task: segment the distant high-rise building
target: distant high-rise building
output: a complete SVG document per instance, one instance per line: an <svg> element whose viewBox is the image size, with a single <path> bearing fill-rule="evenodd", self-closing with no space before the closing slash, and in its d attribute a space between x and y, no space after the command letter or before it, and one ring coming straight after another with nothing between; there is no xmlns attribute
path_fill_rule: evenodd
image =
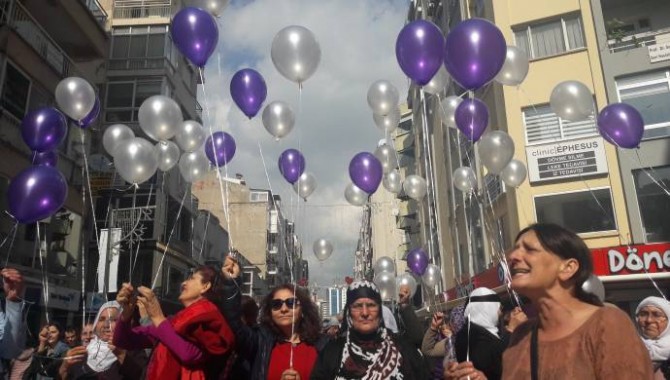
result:
<svg viewBox="0 0 670 380"><path fill-rule="evenodd" d="M340 287L328 287L328 315L334 316L339 314L343 310L346 299L346 288Z"/></svg>

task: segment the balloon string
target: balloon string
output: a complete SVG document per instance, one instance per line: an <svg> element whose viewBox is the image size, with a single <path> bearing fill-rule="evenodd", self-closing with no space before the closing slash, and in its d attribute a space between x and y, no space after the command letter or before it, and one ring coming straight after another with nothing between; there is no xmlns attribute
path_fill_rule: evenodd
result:
<svg viewBox="0 0 670 380"><path fill-rule="evenodd" d="M226 179L225 190L225 197L224 194L224 190L223 181L221 177L221 173L213 135L212 120L208 103L208 98L202 68L199 67L198 69L202 85L203 93L204 106L208 121L208 128L210 133L211 139L212 150L214 153L215 168L221 197L223 211L224 211L226 219L229 242L229 250L233 251L234 247L233 234L230 227L229 192L228 182ZM225 176L228 178L228 172L227 165L224 165Z"/></svg>
<svg viewBox="0 0 670 380"><path fill-rule="evenodd" d="M44 241L42 242L40 227L40 223L38 220L36 223L36 231L37 237L36 242L40 264L41 270L41 278L43 289L42 293L45 311L45 315L47 324L50 323L49 313L48 309L49 305L49 298L50 294L48 278L47 274L48 272L48 265L43 258L43 254L42 243L43 243L46 250L46 235Z"/></svg>
<svg viewBox="0 0 670 380"><path fill-rule="evenodd" d="M208 212L203 234L202 242L198 256L199 263L201 259L204 251L204 248L206 244L206 239L207 235L208 227L211 217L211 213Z"/></svg>
<svg viewBox="0 0 670 380"><path fill-rule="evenodd" d="M130 213L131 225L131 229L129 233L129 241L128 239L129 247L129 260L128 271L129 269L128 276L128 282L132 284L132 267L131 263L133 262L132 257L133 259L133 248L134 236L133 236L136 225L135 226L135 221L136 199L138 186L135 186L133 190L132 200ZM111 229L110 231L110 239L111 237ZM140 218L138 216L138 223Z"/></svg>
<svg viewBox="0 0 670 380"><path fill-rule="evenodd" d="M137 260L139 255L139 251L141 244L140 245L141 240L139 238L140 242L139 241L135 250L134 260L132 265L131 274L131 280L132 278L132 272L133 274L136 267ZM148 209L151 204L151 198L153 191L153 183L151 183L150 189L147 200L147 205L146 203L145 209ZM138 210L138 219L136 223L133 228L133 231L135 231L141 221L141 217L143 213L142 209Z"/></svg>
<svg viewBox="0 0 670 380"><path fill-rule="evenodd" d="M3 267L7 267L10 258L14 240L15 238L18 227L18 221L14 219L14 223L12 227L7 235L0 244L0 248L4 246L7 241L11 238L10 242L10 246L8 248L7 256Z"/></svg>
<svg viewBox="0 0 670 380"><path fill-rule="evenodd" d="M155 276L152 282L151 290L154 290L156 286L159 275L160 276L165 258L166 257L169 245L176 228L179 222L179 220L185 201L186 197L189 192L185 191L179 206L178 212L173 224L170 234L166 243L160 263Z"/></svg>
<svg viewBox="0 0 670 380"><path fill-rule="evenodd" d="M647 169L656 175L658 175L654 169L653 167L644 165L641 158L639 154L639 149L635 149L635 151L638 161L639 165L642 167L642 171L660 188L661 188L666 195L670 196L670 190L663 183L659 181L646 170Z"/></svg>

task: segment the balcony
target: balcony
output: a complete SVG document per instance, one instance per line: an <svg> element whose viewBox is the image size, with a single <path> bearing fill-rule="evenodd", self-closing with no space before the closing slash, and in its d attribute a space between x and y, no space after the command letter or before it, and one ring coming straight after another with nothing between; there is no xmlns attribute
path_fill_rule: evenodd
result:
<svg viewBox="0 0 670 380"><path fill-rule="evenodd" d="M663 43L663 35L670 35L670 20L667 16L670 12L670 3L666 0L641 0L634 2L627 0L601 0L602 13L605 31L607 36L607 43L610 53L614 53Z"/></svg>
<svg viewBox="0 0 670 380"><path fill-rule="evenodd" d="M608 46L610 53L614 53L644 47L651 46L659 44L670 43L670 28L666 28L658 30L645 32L630 35L626 35L616 39L608 39Z"/></svg>
<svg viewBox="0 0 670 380"><path fill-rule="evenodd" d="M108 14L97 0L80 0L88 9L99 24L104 28L106 24L108 18Z"/></svg>
<svg viewBox="0 0 670 380"><path fill-rule="evenodd" d="M172 14L172 5L170 0L115 0L113 15L114 19L126 19L149 18L170 18Z"/></svg>
<svg viewBox="0 0 670 380"><path fill-rule="evenodd" d="M175 68L167 57L145 58L141 57L139 58L133 58L109 59L107 69L110 75L113 75L112 71L123 71L122 75L128 75L127 71L142 70L154 70L161 71L156 75L167 75L171 76L175 74Z"/></svg>
<svg viewBox="0 0 670 380"><path fill-rule="evenodd" d="M489 174L484 175L484 181L486 192L487 193L483 194L482 193L484 205L489 205L495 202L505 191L505 186L499 175Z"/></svg>

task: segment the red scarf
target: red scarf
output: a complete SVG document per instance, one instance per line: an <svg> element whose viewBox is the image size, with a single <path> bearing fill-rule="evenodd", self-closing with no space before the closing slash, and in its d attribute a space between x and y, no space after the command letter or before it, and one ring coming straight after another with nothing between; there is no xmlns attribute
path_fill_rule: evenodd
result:
<svg viewBox="0 0 670 380"><path fill-rule="evenodd" d="M220 313L217 307L211 302L203 298L199 300L177 313L170 321L173 328L181 337L197 345L204 352L200 362L189 366L182 364L166 346L159 342L154 350L147 374L147 379L153 380L158 379L162 380L179 379L206 380L210 373L222 368L225 364L222 357L234 347L234 334Z"/></svg>

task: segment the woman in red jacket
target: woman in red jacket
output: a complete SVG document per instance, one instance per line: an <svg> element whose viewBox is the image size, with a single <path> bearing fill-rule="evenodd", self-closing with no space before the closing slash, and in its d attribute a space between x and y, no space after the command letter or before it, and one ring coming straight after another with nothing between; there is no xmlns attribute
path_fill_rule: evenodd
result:
<svg viewBox="0 0 670 380"><path fill-rule="evenodd" d="M195 270L191 276L182 283L179 299L185 308L169 319L164 316L159 303L152 290L145 287L139 287L137 298L133 294L133 287L129 284L124 284L117 296L117 300L123 307L123 312L114 332L114 344L125 349L137 349L153 347L156 343L147 371L147 379L154 380L187 379L200 380L217 378L225 366L225 357L234 345L234 335L213 301L220 294L217 288L220 284L218 271L206 266L201 266ZM131 327L130 321L136 302L143 304L152 323L147 326Z"/></svg>

